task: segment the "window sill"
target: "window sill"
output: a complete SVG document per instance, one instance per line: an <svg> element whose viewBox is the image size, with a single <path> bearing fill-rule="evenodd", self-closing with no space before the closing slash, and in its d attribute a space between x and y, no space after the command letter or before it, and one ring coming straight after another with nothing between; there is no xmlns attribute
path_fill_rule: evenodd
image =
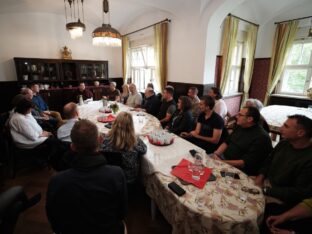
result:
<svg viewBox="0 0 312 234"><path fill-rule="evenodd" d="M227 99L239 96L242 96L244 94L242 92L238 92L236 93L228 94L223 96L223 99Z"/></svg>
<svg viewBox="0 0 312 234"><path fill-rule="evenodd" d="M299 99L304 100L312 100L306 96L298 96L294 95L280 94L271 94L272 97L276 97L287 98Z"/></svg>

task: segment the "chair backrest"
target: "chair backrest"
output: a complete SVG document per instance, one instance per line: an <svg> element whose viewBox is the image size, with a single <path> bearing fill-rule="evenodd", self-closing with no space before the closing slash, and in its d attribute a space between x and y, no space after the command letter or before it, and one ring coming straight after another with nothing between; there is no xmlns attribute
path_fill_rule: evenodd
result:
<svg viewBox="0 0 312 234"><path fill-rule="evenodd" d="M15 226L20 213L36 204L40 201L41 197L41 194L37 194L33 197L29 199L27 197L22 187L20 186L15 186L0 194L0 233L13 234L14 232Z"/></svg>
<svg viewBox="0 0 312 234"><path fill-rule="evenodd" d="M107 161L107 164L111 165L118 166L122 167L122 153L118 152L103 152L104 155Z"/></svg>

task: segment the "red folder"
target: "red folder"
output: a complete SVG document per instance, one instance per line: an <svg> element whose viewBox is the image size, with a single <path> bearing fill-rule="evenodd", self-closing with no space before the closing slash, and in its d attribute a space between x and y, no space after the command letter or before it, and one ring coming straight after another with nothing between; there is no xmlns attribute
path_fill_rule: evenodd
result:
<svg viewBox="0 0 312 234"><path fill-rule="evenodd" d="M201 189L204 187L211 174L211 169L210 169L206 167L204 169L204 174L200 176L200 179L198 180L194 180L192 177L192 172L188 170L188 166L190 163L188 160L184 159L182 159L178 165L171 171L171 174L185 181L193 184L197 187Z"/></svg>

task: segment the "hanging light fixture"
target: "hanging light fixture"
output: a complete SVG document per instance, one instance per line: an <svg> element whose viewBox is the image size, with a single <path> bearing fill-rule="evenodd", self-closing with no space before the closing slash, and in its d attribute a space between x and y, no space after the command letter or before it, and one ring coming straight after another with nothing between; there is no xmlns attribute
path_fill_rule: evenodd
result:
<svg viewBox="0 0 312 234"><path fill-rule="evenodd" d="M102 26L95 29L92 34L93 40L93 45L98 46L103 46L120 47L121 45L121 35L117 30L112 27L111 28L110 22L109 7L108 0L103 0L103 8L102 19L103 21ZM108 19L108 24L105 24L105 20L106 16Z"/></svg>
<svg viewBox="0 0 312 234"><path fill-rule="evenodd" d="M83 32L86 28L84 23L84 17L83 0L64 0L65 13L66 23L66 28L69 32L72 39L75 39L83 36ZM69 15L68 17L67 10L67 4L69 7ZM82 23L80 17L80 16L82 16ZM70 20L72 22L67 22Z"/></svg>

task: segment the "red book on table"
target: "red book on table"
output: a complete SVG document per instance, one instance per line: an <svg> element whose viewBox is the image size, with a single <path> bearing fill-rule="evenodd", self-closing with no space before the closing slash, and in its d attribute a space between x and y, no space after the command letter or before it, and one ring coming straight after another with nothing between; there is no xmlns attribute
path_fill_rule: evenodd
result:
<svg viewBox="0 0 312 234"><path fill-rule="evenodd" d="M211 174L211 169L206 167L204 169L204 174L200 176L200 179L198 180L194 180L192 177L192 172L188 170L188 166L190 163L188 160L184 159L182 159L178 165L171 171L171 174L185 181L193 184L197 187L201 189L204 187Z"/></svg>

